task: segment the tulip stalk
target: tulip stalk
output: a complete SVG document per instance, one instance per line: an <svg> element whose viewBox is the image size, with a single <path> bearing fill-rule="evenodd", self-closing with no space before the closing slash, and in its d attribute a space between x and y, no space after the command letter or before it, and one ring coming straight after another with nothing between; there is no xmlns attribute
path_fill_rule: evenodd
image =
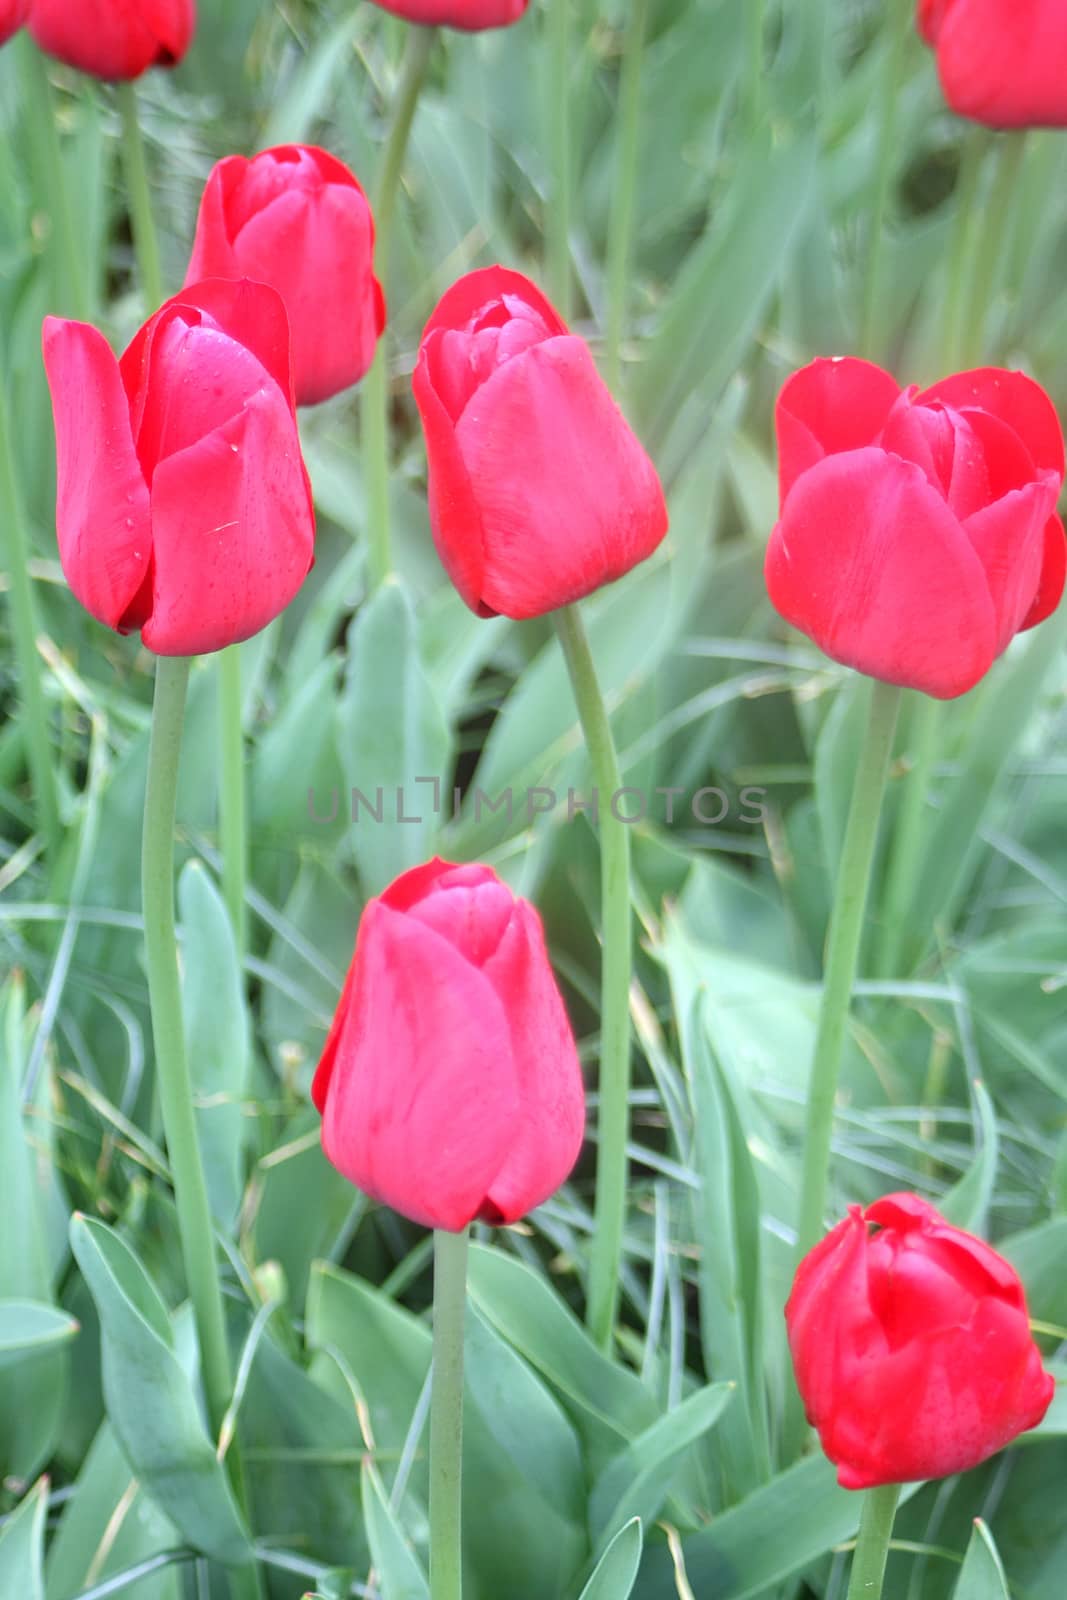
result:
<svg viewBox="0 0 1067 1600"><path fill-rule="evenodd" d="M900 1493L900 1485L890 1484L865 1491L859 1532L852 1564L847 1600L880 1600L894 1520Z"/></svg>
<svg viewBox="0 0 1067 1600"><path fill-rule="evenodd" d="M48 214L55 229L52 252L52 263L56 297L53 309L66 311L84 322L91 318L91 309L88 286L82 267L84 255L76 236L66 174L55 115L53 91L44 56L27 33L22 40L25 100L28 110L28 133L31 146L36 148L41 176L46 186Z"/></svg>
<svg viewBox="0 0 1067 1600"><path fill-rule="evenodd" d="M906 975L898 971L910 903L917 884L921 865L926 801L933 769L939 749L940 702L915 691L909 733L911 746L907 771L903 779L888 861L886 891L882 907L875 970L881 977L890 978Z"/></svg>
<svg viewBox="0 0 1067 1600"><path fill-rule="evenodd" d="M6 531L5 564L10 576L10 612L24 712L27 754L40 826L48 851L54 851L60 840L60 810L48 728L48 716L36 643L39 630L35 597L29 572L29 543L18 486L4 382L0 376L0 523Z"/></svg>
<svg viewBox="0 0 1067 1600"><path fill-rule="evenodd" d="M389 478L390 456L388 413L388 366L385 348L386 330L361 389L361 422L365 470L368 577L370 589L378 588L391 571ZM410 28L374 201L376 272L388 292L388 272L395 208L408 142L421 90L426 78L438 29L416 25Z"/></svg>
<svg viewBox="0 0 1067 1600"><path fill-rule="evenodd" d="M164 298L159 248L148 180L143 137L138 110L137 94L134 82L122 82L117 89L123 135L123 152L134 242L146 311L155 312Z"/></svg>
<svg viewBox="0 0 1067 1600"><path fill-rule="evenodd" d="M234 644L218 653L220 749L219 816L223 891L233 930L239 971L243 966L248 944L246 897L247 861L247 807L244 760L241 663L240 644Z"/></svg>
<svg viewBox="0 0 1067 1600"><path fill-rule="evenodd" d="M429 1471L430 1579L431 1600L462 1600L462 1442L464 1382L464 1335L469 1228L456 1233L440 1229L434 1232L435 1271L434 1276L433 1341Z"/></svg>
<svg viewBox="0 0 1067 1600"><path fill-rule="evenodd" d="M867 904L873 860L901 693L897 686L874 681L864 740L859 757L830 920L823 991L808 1095L796 1256L803 1258L823 1234L835 1096Z"/></svg>
<svg viewBox="0 0 1067 1600"><path fill-rule="evenodd" d="M891 32L887 70L883 77L876 162L870 190L867 252L862 307L861 346L864 354L873 357L876 353L881 317L882 248L891 187L894 158L898 148L896 136L897 118L914 8L911 0L896 0L895 10L891 11L889 25Z"/></svg>
<svg viewBox="0 0 1067 1600"><path fill-rule="evenodd" d="M633 0L626 34L619 90L619 128L615 185L608 242L606 340L605 368L608 385L617 395L621 377L621 354L630 272L640 131L640 85L648 16L649 0Z"/></svg>
<svg viewBox="0 0 1067 1600"><path fill-rule="evenodd" d="M627 1143L629 1123L630 1058L629 996L632 954L629 828L613 811L612 799L621 786L616 748L584 625L576 605L554 612L555 625L568 670L600 800L599 817L603 943L597 1173L586 1320L593 1338L603 1350L611 1347L618 1300L627 1189Z"/></svg>
<svg viewBox="0 0 1067 1600"><path fill-rule="evenodd" d="M145 800L142 854L142 894L147 972L158 1089L167 1148L171 1166L183 1262L197 1330L206 1405L212 1434L218 1435L231 1400L232 1378L214 1241L214 1230L196 1127L191 1079L188 1065L177 954L174 895L174 841L177 789L190 659L182 657L158 657L157 661ZM262 1593L255 1568L233 1568L230 1577L234 1600L247 1600ZM226 1458L240 1498L240 1466L234 1443Z"/></svg>
<svg viewBox="0 0 1067 1600"><path fill-rule="evenodd" d="M569 321L571 306L570 230L572 179L572 136L570 102L571 45L570 35L573 0L550 0L549 11L550 48L550 119L552 163L550 202L546 208L546 237L548 248L548 277L551 298L564 321Z"/></svg>

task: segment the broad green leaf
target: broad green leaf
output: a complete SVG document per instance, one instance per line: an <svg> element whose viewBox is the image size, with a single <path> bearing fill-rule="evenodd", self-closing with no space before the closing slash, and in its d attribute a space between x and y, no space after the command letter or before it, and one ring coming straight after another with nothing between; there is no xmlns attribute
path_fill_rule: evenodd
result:
<svg viewBox="0 0 1067 1600"><path fill-rule="evenodd" d="M976 1080L972 1086L977 1113L977 1125L975 1131L976 1156L966 1173L938 1202L938 1208L946 1218L957 1226L978 1233L984 1232L993 1194L998 1158L999 1140L995 1107L983 1083Z"/></svg>
<svg viewBox="0 0 1067 1600"><path fill-rule="evenodd" d="M482 1574L485 1585L505 1574L509 1600L532 1600L567 1589L588 1555L577 1453L569 1426L552 1397L512 1351L471 1319L467 1372L463 1484L465 1538L470 1574ZM430 1364L432 1339L427 1326L370 1286L342 1272L317 1263L311 1278L306 1326L310 1346L336 1354L365 1403L380 1470L403 1450ZM407 1527L424 1517L428 1488L424 1449L413 1463L400 1516ZM470 1600L494 1600L489 1588L473 1590ZM327 1363L318 1362L314 1371L325 1383ZM523 1417L529 1417L529 1438L523 1438Z"/></svg>
<svg viewBox="0 0 1067 1600"><path fill-rule="evenodd" d="M92 1293L101 1319L103 1379L109 1417L135 1474L162 1509L195 1547L227 1565L240 1565L249 1559L249 1542L224 1469L201 1423L195 1394L176 1356L167 1310L133 1251L109 1227L78 1214L71 1224L71 1246Z"/></svg>
<svg viewBox="0 0 1067 1600"><path fill-rule="evenodd" d="M77 1477L74 1494L62 1508L58 1529L50 1542L46 1565L46 1600L73 1600L88 1584L90 1573L99 1582L182 1543L181 1535L137 1481L109 1423L105 1422L92 1442ZM180 1571L156 1572L122 1592L130 1600L183 1600Z"/></svg>
<svg viewBox="0 0 1067 1600"><path fill-rule="evenodd" d="M979 1517L975 1522L962 1570L953 1593L953 1600L1009 1600L1009 1588L1002 1564L991 1534L986 1524Z"/></svg>
<svg viewBox="0 0 1067 1600"><path fill-rule="evenodd" d="M618 1531L599 1560L588 1582L580 1593L579 1600L627 1600L632 1593L641 1560L643 1539L641 1519L636 1516Z"/></svg>
<svg viewBox="0 0 1067 1600"><path fill-rule="evenodd" d="M658 1412L651 1395L631 1372L607 1360L572 1313L538 1273L499 1250L477 1245L471 1247L469 1262L469 1290L472 1301L489 1323L559 1392L571 1414L586 1412L619 1439L628 1441L652 1424Z"/></svg>
<svg viewBox="0 0 1067 1600"><path fill-rule="evenodd" d="M421 862L431 853L431 842L439 828L447 797L442 791L449 754L449 731L421 662L418 630L411 602L398 579L385 582L355 616L347 637L348 663L343 694L338 705L336 739L349 790L345 798L350 809L350 842L366 895L377 894L404 870ZM359 791L365 799L353 798L352 791Z"/></svg>
<svg viewBox="0 0 1067 1600"><path fill-rule="evenodd" d="M429 1585L420 1565L405 1536L404 1531L384 1492L380 1478L370 1459L365 1459L362 1469L362 1509L373 1563L382 1600L430 1600Z"/></svg>
<svg viewBox="0 0 1067 1600"><path fill-rule="evenodd" d="M65 1313L47 1304L15 1300L0 1300L0 1368L15 1366L27 1358L42 1355L72 1339L78 1331L78 1323Z"/></svg>
<svg viewBox="0 0 1067 1600"><path fill-rule="evenodd" d="M196 1103L197 1131L212 1211L219 1222L229 1225L239 1209L243 1187L243 1136L245 1123L241 1102L248 1088L250 1051L243 985L231 924L225 904L202 864L191 860L182 871L178 887L181 926L182 998L188 1058Z"/></svg>
<svg viewBox="0 0 1067 1600"><path fill-rule="evenodd" d="M41 1479L21 1503L10 1519L0 1529L0 1593L8 1600L44 1600L43 1555L45 1520L48 1503L48 1479Z"/></svg>
<svg viewBox="0 0 1067 1600"><path fill-rule="evenodd" d="M611 1543L632 1519L651 1525L670 1493L672 1474L687 1450L715 1425L727 1404L734 1398L734 1385L720 1382L698 1390L639 1436L603 1471L591 1494L589 1512L599 1550Z"/></svg>

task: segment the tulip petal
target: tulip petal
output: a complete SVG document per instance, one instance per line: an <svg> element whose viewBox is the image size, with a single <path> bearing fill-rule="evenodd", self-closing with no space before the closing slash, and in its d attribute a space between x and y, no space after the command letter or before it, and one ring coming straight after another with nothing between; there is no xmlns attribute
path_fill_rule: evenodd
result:
<svg viewBox="0 0 1067 1600"><path fill-rule="evenodd" d="M585 1112L583 1079L571 1027L550 967L540 920L533 908L520 900L502 941L482 970L500 997L506 1017L520 1019L511 1032L519 1095L519 1128L488 1191L487 1220L513 1222L554 1193L568 1177L578 1157L584 1136Z"/></svg>
<svg viewBox="0 0 1067 1600"><path fill-rule="evenodd" d="M939 698L953 698L975 685L991 665L996 653L996 619L983 568L964 530L917 466L873 448L826 457L796 480L768 548L765 575L772 603L787 620L804 631L832 658L883 681L913 687Z"/></svg>
<svg viewBox="0 0 1067 1600"><path fill-rule="evenodd" d="M981 368L948 377L915 397L914 403L919 406L938 401L962 411L975 410L999 419L1021 438L1036 466L1064 476L1064 438L1055 408L1042 386L1021 372L990 368Z"/></svg>
<svg viewBox="0 0 1067 1600"><path fill-rule="evenodd" d="M1058 608L1067 584L1067 534L1059 517L1054 514L1046 525L1044 557L1037 591L1030 610L1021 624L1020 631L1024 631L1035 626L1049 616Z"/></svg>
<svg viewBox="0 0 1067 1600"><path fill-rule="evenodd" d="M227 214L227 199L241 182L250 165L246 157L235 155L220 160L212 169L202 191L193 245L184 283L191 285L206 279L221 278L233 279L243 276L238 267L233 248Z"/></svg>
<svg viewBox="0 0 1067 1600"><path fill-rule="evenodd" d="M120 628L148 573L152 554L149 492L135 452L128 402L115 356L101 333L89 325L48 317L43 326L43 351L55 418L57 449L57 534L61 564L73 592L91 614L111 628Z"/></svg>
<svg viewBox="0 0 1067 1600"><path fill-rule="evenodd" d="M775 419L779 458L779 493L781 506L799 475L827 455L861 448L876 443L902 390L890 374L869 361L850 358L819 358L792 375L784 384L777 401Z"/></svg>
<svg viewBox="0 0 1067 1600"><path fill-rule="evenodd" d="M432 343L423 342L413 377L413 390L424 432L428 466L428 496L431 531L440 560L464 602L478 615L487 616L493 613L481 598L485 569L485 542L481 514L451 419L431 380L430 371Z"/></svg>
<svg viewBox="0 0 1067 1600"><path fill-rule="evenodd" d="M293 334L294 385L298 405L317 403L359 381L373 360L376 339L381 329L378 304L371 292L373 233L369 207L357 186L332 184L313 191L289 189L253 215L235 238L234 251L244 277L271 281L286 305Z"/></svg>
<svg viewBox="0 0 1067 1600"><path fill-rule="evenodd" d="M583 341L569 335L540 343L497 369L466 408L454 431L485 532L486 557L480 600L491 610L517 619L540 615L574 601L619 577L653 553L667 531L667 516L661 487L653 465L606 388Z"/></svg>
<svg viewBox="0 0 1067 1600"><path fill-rule="evenodd" d="M1052 473L1042 473L1040 481L1013 492L965 519L963 525L984 569L997 620L996 654L1000 654L1019 630L1034 604L1042 574L1046 545L1046 528L1056 500L1058 485Z"/></svg>
<svg viewBox="0 0 1067 1600"><path fill-rule="evenodd" d="M1067 126L1067 33L1059 0L957 0L944 9L936 42L938 71L947 102L957 113L994 127Z"/></svg>
<svg viewBox="0 0 1067 1600"><path fill-rule="evenodd" d="M328 1159L363 1191L424 1225L459 1231L477 1215L515 1133L519 1107L507 1020L490 983L438 934L377 901L365 910L354 965L356 977L335 1053L343 1064L334 1070L326 1100L322 1139Z"/></svg>
<svg viewBox="0 0 1067 1600"><path fill-rule="evenodd" d="M211 651L252 636L279 614L299 589L312 563L314 538L313 514L295 425L282 393L268 382L239 415L192 446L162 460L154 473L151 502L155 561L153 613L143 629L143 643L160 655L185 655Z"/></svg>
<svg viewBox="0 0 1067 1600"><path fill-rule="evenodd" d="M69 0L34 0L28 26L40 49L82 71L108 79L133 79L154 65L169 65L179 60L188 48L195 26L195 0L112 0L109 4L75 5Z"/></svg>
<svg viewBox="0 0 1067 1600"><path fill-rule="evenodd" d="M548 336L565 335L570 331L552 305L530 280L522 274L496 265L465 274L444 293L424 328L420 345L437 329L455 330L463 328L474 321L480 313L487 312L494 302L512 298L541 317Z"/></svg>

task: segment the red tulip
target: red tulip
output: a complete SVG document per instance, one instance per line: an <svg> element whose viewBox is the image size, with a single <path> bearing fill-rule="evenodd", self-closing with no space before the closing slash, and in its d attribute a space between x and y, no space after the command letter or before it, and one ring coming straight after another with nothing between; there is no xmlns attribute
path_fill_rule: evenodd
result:
<svg viewBox="0 0 1067 1600"><path fill-rule="evenodd" d="M29 12L30 0L0 0L0 45L6 42L25 22Z"/></svg>
<svg viewBox="0 0 1067 1600"><path fill-rule="evenodd" d="M140 628L144 645L162 656L214 651L255 634L283 610L299 588L312 562L314 526L310 492L296 429L286 313L277 292L259 283L212 280L185 289L148 320L118 363L100 331L86 324L48 317L44 325L44 353L56 424L58 464L57 530L61 563L74 594L97 619L124 633Z"/></svg>
<svg viewBox="0 0 1067 1600"><path fill-rule="evenodd" d="M196 24L196 0L70 0L31 0L30 32L43 51L80 70L105 79L134 79L153 66L172 66L181 60L190 44Z"/></svg>
<svg viewBox="0 0 1067 1600"><path fill-rule="evenodd" d="M863 360L817 360L787 380L777 404L781 513L766 554L766 580L774 607L836 660L884 681L913 687L939 698L953 698L975 686L1017 633L1048 617L1060 602L1067 570L1067 540L1054 509L1064 478L1064 440L1054 408L1042 388L1021 373L984 369L947 378L924 392L901 391L889 374Z"/></svg>
<svg viewBox="0 0 1067 1600"><path fill-rule="evenodd" d="M923 38L935 49L940 80L949 105L960 115L994 127L1067 126L1067 9L1061 0L919 0L918 25Z"/></svg>
<svg viewBox="0 0 1067 1600"><path fill-rule="evenodd" d="M382 292L373 270L374 225L368 201L357 179L341 161L315 146L287 145L267 150L250 159L231 155L214 166L203 193L187 283L208 277L251 278L274 286L285 302L292 333L296 403L314 404L359 381L369 367L386 317Z"/></svg>
<svg viewBox="0 0 1067 1600"><path fill-rule="evenodd" d="M549 965L539 915L483 865L453 866L437 859L402 875L363 911L356 951L313 1084L312 1097L323 1118L323 1146L328 1159L361 1190L421 1224L459 1232L476 1217L495 1223L512 1222L555 1192L575 1164L583 1138L584 1102L582 1079L572 1032Z"/></svg>
<svg viewBox="0 0 1067 1600"><path fill-rule="evenodd" d="M972 1468L1041 1421L1051 1401L1055 1381L1042 1370L1041 1355L1031 1337L1023 1287L1012 1266L986 1243L952 1226L917 1195L904 1193L887 1196L863 1211L858 1205L801 1261L784 1315L800 1396L843 1488L856 1489L942 1477Z"/></svg>
<svg viewBox="0 0 1067 1600"><path fill-rule="evenodd" d="M530 0L373 0L381 9L415 24L447 26L467 31L477 31L508 25L518 20L527 8Z"/></svg>
<svg viewBox="0 0 1067 1600"><path fill-rule="evenodd" d="M550 612L625 574L654 551L667 531L667 514L657 473L599 376L586 343L574 336L529 279L495 266L466 276L445 293L424 330L414 377L414 391L426 438L431 526L438 553L463 600L479 614L526 618Z"/></svg>

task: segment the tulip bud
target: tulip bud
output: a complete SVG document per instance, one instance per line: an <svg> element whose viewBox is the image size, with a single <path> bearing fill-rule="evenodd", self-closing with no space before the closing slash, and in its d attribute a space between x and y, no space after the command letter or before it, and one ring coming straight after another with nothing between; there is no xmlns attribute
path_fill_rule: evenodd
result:
<svg viewBox="0 0 1067 1600"><path fill-rule="evenodd" d="M785 1314L796 1379L807 1415L844 1488L859 1489L942 1477L971 1469L1043 1419L1055 1389L1031 1337L1023 1286L1012 1266L986 1243L947 1223L934 1208L913 1193L888 1195L865 1210L853 1205L848 1215L799 1265Z"/></svg>
<svg viewBox="0 0 1067 1600"><path fill-rule="evenodd" d="M1042 388L1022 373L985 368L947 378L921 393L914 387L902 392L889 374L864 360L817 360L789 378L778 399L776 418L780 463L780 519L771 536L764 569L771 600L779 612L834 659L882 681L912 687L945 700L961 695L981 679L1017 633L1043 621L1059 604L1067 571L1067 541L1055 508L1064 478L1064 441L1055 410Z"/></svg>
<svg viewBox="0 0 1067 1600"><path fill-rule="evenodd" d="M476 1218L495 1223L512 1223L553 1193L570 1173L581 1147L584 1123L583 1083L573 1035L551 970L538 914L483 865L454 866L437 859L403 874L363 911L355 954L313 1084L312 1099L323 1116L323 1146L328 1159L357 1187L420 1224L459 1232Z"/></svg>
<svg viewBox="0 0 1067 1600"><path fill-rule="evenodd" d="M936 51L939 76L948 105L959 115L993 127L1067 126L1067 11L1062 0L919 0L917 19L920 35Z"/></svg>
<svg viewBox="0 0 1067 1600"><path fill-rule="evenodd" d="M28 28L41 50L82 71L104 79L134 79L153 66L172 66L182 59L191 42L196 24L195 0L114 0L33 0Z"/></svg>
<svg viewBox="0 0 1067 1600"><path fill-rule="evenodd" d="M530 0L373 0L381 9L415 24L450 27L466 31L477 31L510 25L519 19L527 9Z"/></svg>
<svg viewBox="0 0 1067 1600"><path fill-rule="evenodd" d="M30 0L0 0L0 45L6 42L23 24L28 16Z"/></svg>
<svg viewBox="0 0 1067 1600"><path fill-rule="evenodd" d="M144 645L161 655L187 655L220 649L255 634L280 613L297 592L313 560L314 524L310 490L296 427L286 313L276 291L259 283L212 280L183 289L146 323L118 363L100 331L86 324L48 317L42 340L58 439L57 532L62 567L76 597L98 620L124 633L140 628Z"/></svg>
<svg viewBox="0 0 1067 1600"><path fill-rule="evenodd" d="M529 618L555 610L622 576L655 550L667 531L667 513L657 472L598 374L586 343L572 334L534 284L520 274L496 267L468 274L447 291L424 329L413 384L426 439L431 527L440 558L463 599L477 614Z"/></svg>
<svg viewBox="0 0 1067 1600"><path fill-rule="evenodd" d="M359 181L339 159L313 146L287 145L267 150L250 159L229 156L214 166L203 192L187 282L213 277L253 279L275 287L286 305L292 336L296 403L315 404L358 382L370 366L385 319L384 295L373 271L374 226L370 207Z"/></svg>

